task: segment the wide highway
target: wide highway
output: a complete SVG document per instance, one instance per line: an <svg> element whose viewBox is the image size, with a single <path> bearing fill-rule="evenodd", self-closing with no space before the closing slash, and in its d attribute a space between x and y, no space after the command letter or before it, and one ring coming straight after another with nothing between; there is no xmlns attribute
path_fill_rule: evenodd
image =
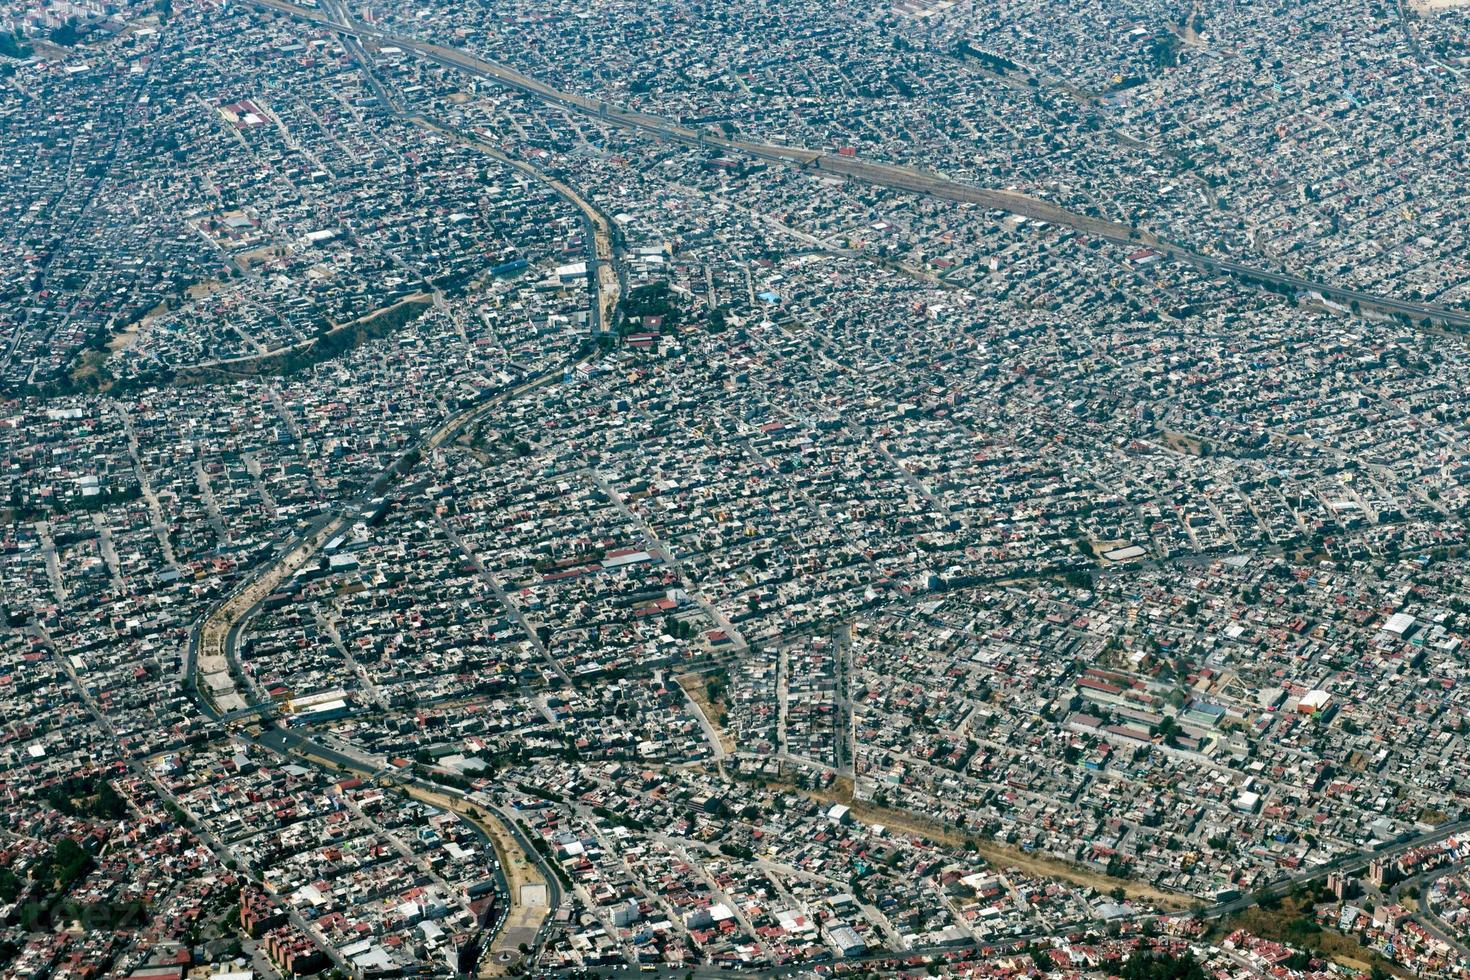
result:
<svg viewBox="0 0 1470 980"><path fill-rule="evenodd" d="M285 0L251 0L255 5L282 12L339 34L398 47L445 66L504 85L555 106L578 111L615 125L661 139L717 149L799 169L818 170L865 184L991 208L1076 229L1093 236L1120 243L1145 246L1209 272L1223 273L1316 295L1342 304L1453 328L1470 328L1470 312L1364 292L1198 252L1127 224L1075 213L1052 203L1016 192L979 187L913 168L826 153L798 146L780 146L730 139L717 132L692 128L658 116L630 110L580 94L563 91L513 68L458 49L331 17L319 10Z"/></svg>

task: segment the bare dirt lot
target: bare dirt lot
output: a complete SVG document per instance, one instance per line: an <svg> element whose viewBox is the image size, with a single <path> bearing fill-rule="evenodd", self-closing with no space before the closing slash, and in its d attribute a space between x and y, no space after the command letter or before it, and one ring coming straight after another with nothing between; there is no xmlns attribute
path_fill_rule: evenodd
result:
<svg viewBox="0 0 1470 980"><path fill-rule="evenodd" d="M825 803L842 803L850 807L852 816L863 823L912 834L954 847L963 847L972 842L977 852L995 866L1034 875L1057 878L1107 893L1120 886L1128 898L1150 903L1160 908L1181 910L1195 907L1199 903L1190 896L1161 890L1143 882L1112 877L1076 863L1037 854L1029 854L1009 845L966 835L961 829L922 815L853 799L851 780L839 777L826 791L797 791Z"/></svg>
<svg viewBox="0 0 1470 980"><path fill-rule="evenodd" d="M1225 933L1237 928L1243 928L1257 936L1306 948L1340 965L1366 973L1376 965L1394 976L1408 977L1409 973L1387 960L1377 951L1365 948L1356 939L1333 930L1314 928L1309 902L1287 897L1277 906L1269 908L1261 906L1253 907L1232 917L1220 927Z"/></svg>
<svg viewBox="0 0 1470 980"><path fill-rule="evenodd" d="M674 677L676 681L696 707L704 716L718 737L722 748L727 753L733 753L736 748L735 740L720 723L719 719L725 715L727 707L723 700L710 701L704 676L698 673L687 673Z"/></svg>
<svg viewBox="0 0 1470 980"><path fill-rule="evenodd" d="M454 812L475 825L489 837L502 868L510 891L511 907L505 924L482 960L481 976L499 975L504 970L494 963L495 954L504 950L515 950L521 942L531 943L550 911L547 899L548 889L546 881L538 867L517 843L514 837L498 817L457 798L415 786L405 787L410 795L433 806Z"/></svg>

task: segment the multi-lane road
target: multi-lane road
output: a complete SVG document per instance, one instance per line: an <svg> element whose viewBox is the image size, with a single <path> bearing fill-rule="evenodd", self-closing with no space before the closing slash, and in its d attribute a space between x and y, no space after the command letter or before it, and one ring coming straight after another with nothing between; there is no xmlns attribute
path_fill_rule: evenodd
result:
<svg viewBox="0 0 1470 980"><path fill-rule="evenodd" d="M238 659L237 642L242 627L290 574L304 565L335 534L397 480L407 474L418 457L450 443L479 418L523 394L560 380L567 369L588 362L595 354L590 354L539 372L444 419L383 471L369 490L356 499L335 506L278 549L277 557L258 568L207 612L191 633L183 667L184 682L209 718L216 721L245 717L260 698L238 686L245 677ZM212 692L200 674L228 677Z"/></svg>
<svg viewBox="0 0 1470 980"><path fill-rule="evenodd" d="M326 543L413 469L421 456L449 444L482 416L526 393L561 379L565 372L597 356L595 349L476 401L439 422L389 465L365 492L353 500L339 502L278 548L274 557L256 569L209 610L190 633L182 668L184 686L209 719L271 751L372 778L380 767L369 760L284 728L270 727L277 712L244 671L238 656L238 641L246 623L291 574L311 560ZM463 133L419 114L407 115L371 70L370 59L360 40L369 33L358 28L340 0L327 0L327 12L343 21L344 40L387 111L406 117L410 122L465 142L543 183L581 212L589 234L593 334L609 331L625 284L625 272L618 258L610 219L572 187L507 156L472 134ZM495 819L506 825L529 861L542 869L552 898L551 909L560 902L556 879L514 825L503 816ZM400 773L394 780L420 789L463 798L462 793ZM262 722L268 727L257 737L250 737L245 728ZM508 895L512 908L518 897Z"/></svg>
<svg viewBox="0 0 1470 980"><path fill-rule="evenodd" d="M1414 917L1428 932L1452 948L1461 957L1470 958L1470 950L1462 939L1456 935L1455 930L1438 915L1431 902L1431 893L1435 884L1439 879L1462 870L1465 865L1462 861L1441 866L1423 874L1395 883L1390 890L1390 897L1399 902L1411 888L1418 890L1417 907Z"/></svg>
<svg viewBox="0 0 1470 980"><path fill-rule="evenodd" d="M557 89L519 71L452 48L378 30L339 14L331 15L284 0L252 0L256 4L288 14L355 40L391 44L448 67L495 81L551 104L664 140L716 148L784 166L833 174L866 184L987 207L1072 228L1112 241L1140 244L1211 272L1228 274L1372 310L1457 327L1470 327L1470 313L1347 289L1190 250L1135 227L1071 212L1054 204L1014 192L977 187L907 167L826 154L801 147L776 146L736 140ZM293 561L313 554L323 527L319 525L293 541L276 560L212 612L196 635L187 669L209 716L222 717L198 686L193 655L201 638L209 653L228 661L235 677L241 676L233 644L242 623L257 609L264 583L278 583ZM1204 908L1195 914L1219 918L1247 908L1268 896L1278 896L1326 877L1331 871L1358 871L1373 859L1432 843L1470 829L1470 819L1460 819L1427 833L1381 848L1346 855L1304 873L1281 880L1260 891ZM492 406L560 376L562 367L536 376L489 401L466 409L447 419L420 442L425 451L444 445ZM260 742L278 751L304 751L348 769L361 770L365 762L293 733L276 730L261 736ZM573 195L594 224L594 256L599 266L614 264L608 226L598 223L580 195ZM605 281L598 313L611 312L605 296L617 288ZM448 131L457 138L474 139L471 135ZM529 856L539 864L539 857L527 846Z"/></svg>
<svg viewBox="0 0 1470 980"><path fill-rule="evenodd" d="M1470 819L1462 815L1461 819L1441 824L1433 830L1378 847L1344 855L1291 877L1282 879L1256 892L1228 901L1216 903L1198 913L1209 918L1221 917L1241 911L1268 897L1283 897L1298 888L1324 880L1335 871L1350 874L1361 871L1376 858L1388 858L1444 840L1452 836L1470 831Z"/></svg>
<svg viewBox="0 0 1470 980"><path fill-rule="evenodd" d="M1125 244L1143 245L1202 269L1309 294L1358 308L1458 328L1470 328L1470 312L1355 290L1272 269L1256 267L1219 256L1203 254L1135 226L1072 212L1053 203L1016 192L980 187L914 168L827 153L798 146L781 146L731 139L716 131L699 129L560 89L506 65L454 48L375 28L285 0L252 0L256 5L279 11L345 36L395 46L442 65L504 85L555 106L589 115L614 125L664 140L718 149L780 165L837 175L857 182L952 201L970 203L1076 229L1093 236Z"/></svg>
<svg viewBox="0 0 1470 980"><path fill-rule="evenodd" d="M616 256L612 224L608 216L567 183L501 151L483 139L419 111L410 112L403 108L373 70L372 58L360 42L364 33L343 0L322 0L325 13L339 26L344 46L358 64L384 110L422 128L432 130L479 151L543 184L582 213L589 244L589 282L596 299L591 310L594 334L611 331L619 299L625 290L625 271Z"/></svg>
<svg viewBox="0 0 1470 980"><path fill-rule="evenodd" d="M255 570L208 611L189 636L183 667L183 684L207 718L239 737L269 750L314 765L352 772L369 779L382 774L382 764L363 755L328 745L308 735L277 726L272 719L276 712L242 669L238 651L239 638L246 624L260 609L264 600L372 501L413 469L407 463L454 440L469 425L504 403L560 379L567 368L585 362L596 354L587 355L538 373L444 419L389 466L363 496L331 508L277 550L276 557ZM560 903L560 893L554 874L508 818L498 812L488 818L506 826L529 862L538 868L548 885L551 911ZM465 801L468 795L459 790L427 782L405 773L394 773L393 782ZM514 910L520 898L507 893L507 907ZM260 735L251 736L252 725L265 724ZM502 919L491 931L493 939L506 920ZM205 680L211 676L220 679L213 686ZM502 890L509 891L502 876Z"/></svg>

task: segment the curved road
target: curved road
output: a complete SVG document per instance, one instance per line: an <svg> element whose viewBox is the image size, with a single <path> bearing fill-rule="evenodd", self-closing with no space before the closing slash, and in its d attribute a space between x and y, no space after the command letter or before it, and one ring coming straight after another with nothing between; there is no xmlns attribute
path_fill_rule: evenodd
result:
<svg viewBox="0 0 1470 980"><path fill-rule="evenodd" d="M1466 861L1456 861L1397 883L1390 888L1390 895L1397 901L1401 901L1401 897L1410 887L1419 888L1418 911L1414 917L1429 933L1448 945L1461 957L1470 958L1470 950L1456 934L1454 929L1438 915L1432 906L1430 899L1433 886L1438 879L1465 870Z"/></svg>
<svg viewBox="0 0 1470 980"><path fill-rule="evenodd" d="M1327 299L1385 313L1461 328L1470 328L1470 312L1363 292L1200 253L1123 223L1081 215L1051 203L1019 193L973 186L912 168L828 154L800 146L776 146L726 138L717 132L692 128L661 117L626 109L576 93L566 92L505 65L460 50L356 23L346 23L287 0L251 0L255 5L279 11L333 32L400 47L436 63L502 84L556 106L575 110L615 125L662 139L719 149L795 168L821 170L863 183L958 202L970 203L1072 228L1115 242L1145 246L1208 271L1224 273L1319 295Z"/></svg>
<svg viewBox="0 0 1470 980"><path fill-rule="evenodd" d="M445 419L390 466L359 499L334 506L279 549L277 556L256 570L222 598L198 623L189 635L183 666L183 685L207 718L235 736L277 753L319 766L323 763L371 779L380 773L381 767L290 730L270 727L254 738L244 728L261 720L254 705L264 705L262 712L274 713L267 697L237 687L240 683L251 684L241 668L237 645L240 632L264 601L294 569L302 566L330 536L360 512L360 507L412 470L407 464L423 451L445 445L483 414L506 402L561 378L566 368L590 360L592 353L533 375L516 386L495 393ZM200 656L225 663L231 685L227 692L250 707L224 712L201 681ZM555 910L561 899L557 878L539 854L497 810L495 818L506 825L531 862L542 871ZM463 791L398 773L394 780L460 799L468 799ZM507 918L503 916L490 932L487 949ZM514 902L514 896L506 895L508 910Z"/></svg>
<svg viewBox="0 0 1470 980"><path fill-rule="evenodd" d="M1075 214L1048 202L1018 194L967 185L910 168L828 155L801 147L781 147L733 140L559 90L517 71L460 51L356 24L342 23L285 0L253 0L257 5L284 12L328 30L395 45L446 66L499 82L558 106L572 108L620 126L675 141L716 148L803 169L818 169L868 184L993 208L1077 229L1112 241L1140 244L1203 268L1287 287L1376 310L1470 328L1470 313L1364 293L1201 254L1119 223ZM185 678L206 714L215 721L223 718L197 681L197 656L201 638L210 637L238 677L234 640L240 625L270 590L261 588L304 547L308 557L323 538L322 531L345 519L352 510L339 508L285 547L280 558L238 587L205 618L190 639ZM1427 833L1378 849L1347 855L1238 899L1212 904L1195 913L1208 917L1225 916L1256 904L1262 897L1284 895L1297 886L1324 878L1334 870L1361 870L1371 859L1418 847L1470 829L1470 819L1461 819ZM442 446L492 406L560 377L565 367L559 366L450 417L419 443L421 450ZM261 743L281 751L305 749L355 771L370 770L368 764L291 732L276 730L261 736ZM555 890L556 878L510 822L511 829ZM404 472L396 463L378 482L385 486Z"/></svg>

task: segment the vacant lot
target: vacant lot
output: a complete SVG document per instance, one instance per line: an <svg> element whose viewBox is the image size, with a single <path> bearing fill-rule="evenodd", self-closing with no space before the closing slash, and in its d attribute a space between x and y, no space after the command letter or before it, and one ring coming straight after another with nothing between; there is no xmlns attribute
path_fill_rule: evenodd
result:
<svg viewBox="0 0 1470 980"><path fill-rule="evenodd" d="M736 742L719 720L726 715L727 707L723 699L713 700L709 698L705 675L697 673L686 673L676 677L675 680L700 712L717 735L721 746L726 753L734 753L736 746Z"/></svg>
<svg viewBox="0 0 1470 980"><path fill-rule="evenodd" d="M460 799L417 786L406 786L406 791L413 797L433 806L453 812L475 825L490 839L504 873L510 892L510 910L504 925L481 962L488 967L480 975L491 975L495 969L489 966L495 953L505 950L514 950L522 943L531 944L549 912L547 882L536 863L519 845L499 817Z"/></svg>
<svg viewBox="0 0 1470 980"><path fill-rule="evenodd" d="M861 822L919 836L954 847L974 845L976 852L998 868L1014 870L1032 875L1058 878L1105 894L1120 886L1128 898L1151 904L1164 909L1185 910L1201 904L1191 896L1165 891L1143 882L1116 878L1076 863L1038 854L1030 854L1010 845L970 836L961 828L946 824L923 815L853 799L851 781L843 776L825 790L793 790L825 803L842 803L849 806L853 817Z"/></svg>
<svg viewBox="0 0 1470 980"><path fill-rule="evenodd" d="M1240 927L1258 936L1305 949L1345 967L1366 972L1376 965L1397 976L1407 977L1411 975L1390 962L1377 952L1364 947L1355 938L1336 931L1318 928L1313 920L1311 900L1288 897L1272 908L1256 906L1230 917L1221 925L1225 934Z"/></svg>

